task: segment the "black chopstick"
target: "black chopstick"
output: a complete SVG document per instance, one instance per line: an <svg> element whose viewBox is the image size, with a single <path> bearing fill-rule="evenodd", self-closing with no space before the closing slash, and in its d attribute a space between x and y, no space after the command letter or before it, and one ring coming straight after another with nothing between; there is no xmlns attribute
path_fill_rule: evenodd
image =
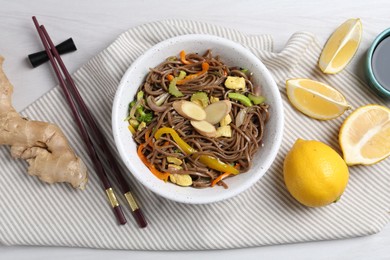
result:
<svg viewBox="0 0 390 260"><path fill-rule="evenodd" d="M111 152L106 140L103 134L102 134L89 110L81 96L72 78L64 64L59 54L49 36L44 26L42 24L40 27L61 69L64 74L68 84L68 86L72 92L73 97L83 112L82 115L90 128L91 128L97 142L100 148L104 153L107 157L107 161L121 189L122 194L124 195L129 205L135 219L140 227L142 228L147 226L147 223L141 210L137 204L131 191L130 185L129 184L124 177L119 168L118 163L115 158Z"/></svg>
<svg viewBox="0 0 390 260"><path fill-rule="evenodd" d="M54 50L49 47L48 41L35 16L34 15L33 20L39 35L44 46L52 66L56 75L58 79L67 101L72 111L72 113L88 149L91 158L95 167L97 173L103 185L104 189L113 209L115 215L117 219L120 224L126 224L126 219L124 215L121 207L116 197L113 189L108 179L103 166L97 155L95 148L92 142L84 124L69 91L56 62L51 51ZM69 81L69 78L66 79Z"/></svg>

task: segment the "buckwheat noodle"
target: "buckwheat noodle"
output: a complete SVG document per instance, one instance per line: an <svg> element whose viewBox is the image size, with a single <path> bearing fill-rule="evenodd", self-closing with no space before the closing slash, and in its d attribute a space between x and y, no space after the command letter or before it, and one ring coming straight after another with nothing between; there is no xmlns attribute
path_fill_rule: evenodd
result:
<svg viewBox="0 0 390 260"><path fill-rule="evenodd" d="M194 53L187 54L186 58L192 64L184 64L178 59L171 57L156 67L151 69L139 90L143 91L146 102L144 106L155 113L153 119L143 130L135 132L134 139L137 145L145 143L145 132L149 131L152 136L160 127L170 127L175 129L183 140L198 151L195 155L187 156L169 135L164 135L158 140L153 139L152 148L149 144L142 151L146 158L158 170L162 172L169 172L167 157L175 157L183 161L182 170L175 170L175 174L189 174L193 179L192 187L209 187L212 181L222 173L209 168L198 161L196 155L210 155L227 164L240 164L240 173L248 171L251 167L254 154L261 148L265 125L269 117L268 105L264 104L247 107L231 99L232 107L230 114L232 121L230 125L232 129L232 137L209 138L199 134L192 126L189 120L179 115L172 107L172 103L177 100L190 100L192 94L201 91L220 100L229 100L228 93L232 91L223 86L227 75L245 77L247 91L258 94L260 87L255 85L251 80L251 76L236 67L227 67L218 56L214 57L209 49L205 54L201 55ZM179 98L168 94L169 81L166 77L170 74L177 76L182 69L189 75L201 71L203 62L210 64L208 72L182 85L176 86L185 95ZM239 112L244 109L246 111L244 119L238 127L236 120ZM167 97L161 106L156 106L155 101ZM227 187L221 180L218 184Z"/></svg>

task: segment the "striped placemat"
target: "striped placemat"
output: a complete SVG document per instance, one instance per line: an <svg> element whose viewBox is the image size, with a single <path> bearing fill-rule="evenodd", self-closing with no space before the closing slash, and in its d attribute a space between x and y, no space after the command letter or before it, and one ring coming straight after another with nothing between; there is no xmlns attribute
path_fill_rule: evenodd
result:
<svg viewBox="0 0 390 260"><path fill-rule="evenodd" d="M354 108L371 103L390 105L375 95L355 76L345 71L336 75L323 75L316 66L321 48L310 33L297 33L293 35L282 52L273 54L271 37L266 35L254 36L246 35L234 30L199 22L175 20L148 23L131 29L123 34L105 50L86 64L75 73L74 78L86 102L94 113L99 124L113 146L110 117L113 98L117 86L123 74L133 60L154 44L173 36L192 33L206 33L228 38L246 46L266 64L276 80L283 97L286 121L283 142L275 162L265 176L250 189L234 198L209 205L186 205L166 200L148 191L129 176L149 222L148 229L137 229L130 215L126 215L130 223L124 226L117 226L105 196L102 191L68 108L59 89L55 88L24 110L23 115L32 119L51 121L61 126L76 151L83 159L91 171L89 183L85 191L77 191L64 184L49 185L26 175L26 162L11 160L8 148L0 147L0 243L7 245L34 245L149 250L197 250L238 248L287 243L344 238L367 235L379 232L389 220L390 200L390 160L369 167L355 166L350 168L350 179L347 190L339 202L323 208L308 208L300 205L290 196L285 188L282 175L282 162L287 152L297 138L321 140L339 151L337 137L339 127L349 112L339 118L329 121L317 121L301 115L287 101L284 84L286 79L292 77L307 77L328 83L346 94L348 101Z"/></svg>

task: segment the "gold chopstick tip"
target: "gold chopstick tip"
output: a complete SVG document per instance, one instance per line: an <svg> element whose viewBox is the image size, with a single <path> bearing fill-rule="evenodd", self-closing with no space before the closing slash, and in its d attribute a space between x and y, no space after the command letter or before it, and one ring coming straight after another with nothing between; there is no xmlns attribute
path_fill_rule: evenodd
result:
<svg viewBox="0 0 390 260"><path fill-rule="evenodd" d="M130 207L133 212L139 208L131 192L130 191L124 194L124 195Z"/></svg>
<svg viewBox="0 0 390 260"><path fill-rule="evenodd" d="M119 203L114 192L112 188L109 188L105 190L106 192L106 194L111 204L112 208L119 206Z"/></svg>

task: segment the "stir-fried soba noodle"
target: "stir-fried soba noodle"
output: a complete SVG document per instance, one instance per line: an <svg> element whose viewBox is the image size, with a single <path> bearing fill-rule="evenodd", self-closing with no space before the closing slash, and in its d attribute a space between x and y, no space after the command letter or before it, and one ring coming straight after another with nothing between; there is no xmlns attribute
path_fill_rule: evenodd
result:
<svg viewBox="0 0 390 260"><path fill-rule="evenodd" d="M250 169L254 155L261 147L265 128L265 124L269 117L268 107L260 93L260 86L255 85L251 80L252 74L244 69L225 65L220 57L213 57L211 50L202 55L194 53L186 54L182 51L180 57L171 57L156 67L151 69L144 82L140 87L136 97L129 107L129 127L138 146L138 154L147 167L159 178L182 186L205 187L220 185L228 188L222 179L246 172ZM205 107L216 102L225 100L232 105L228 113L221 122L212 125L218 134L212 136L203 134L194 127L190 118L183 116L174 108L173 102L182 100L193 102L207 111ZM241 88L237 85L230 86L226 85L227 77L234 82L243 82Z"/></svg>

